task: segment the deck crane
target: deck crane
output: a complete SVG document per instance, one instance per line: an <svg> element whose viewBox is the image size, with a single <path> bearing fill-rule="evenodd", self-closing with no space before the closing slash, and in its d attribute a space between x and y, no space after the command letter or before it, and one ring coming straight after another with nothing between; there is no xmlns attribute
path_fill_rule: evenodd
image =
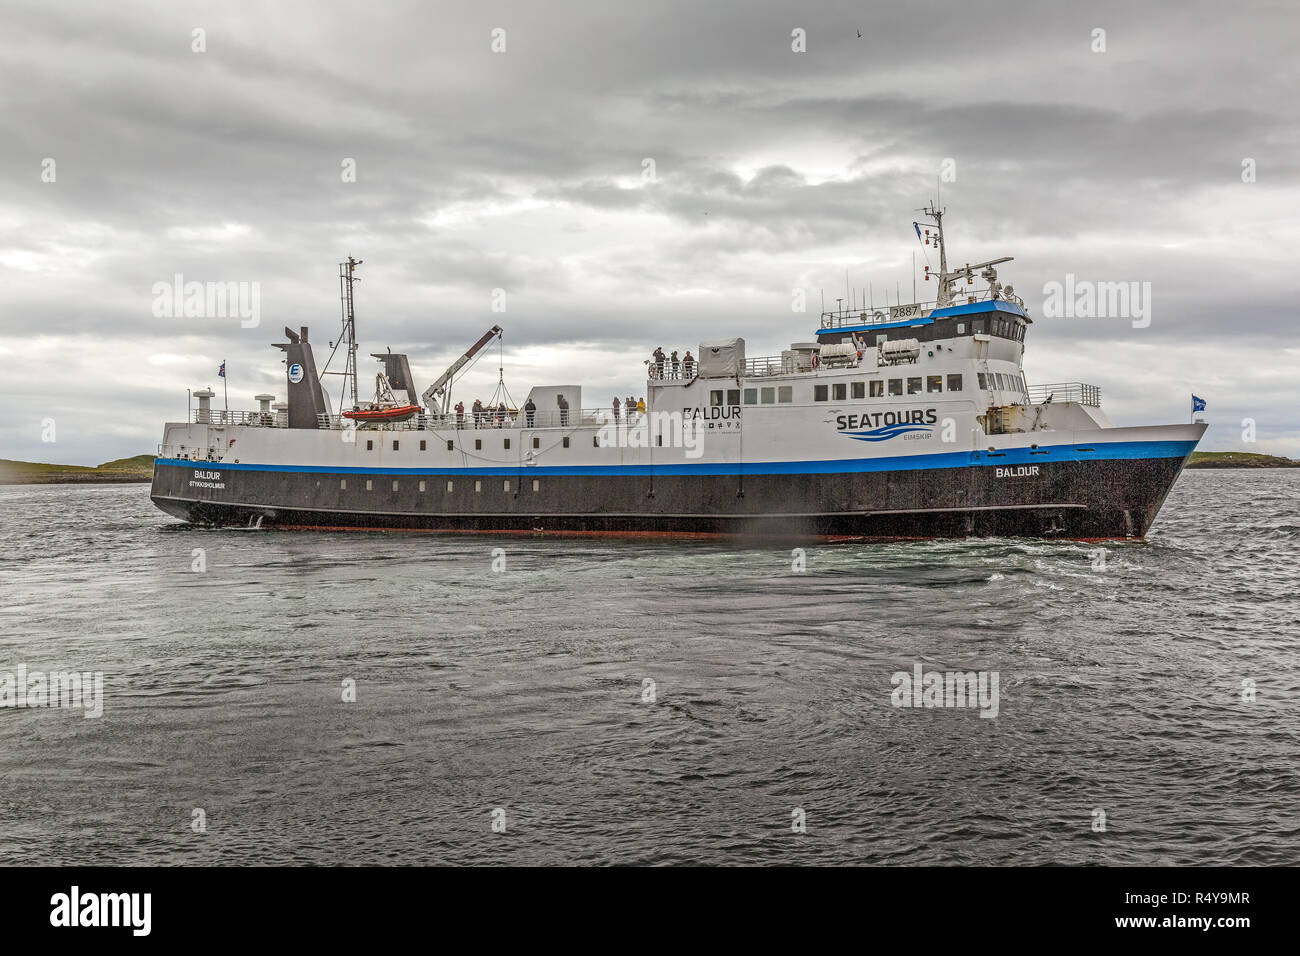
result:
<svg viewBox="0 0 1300 956"><path fill-rule="evenodd" d="M500 336L503 332L501 327L495 325L444 371L422 395L422 399L431 412L446 418L449 414L451 393L450 388L453 377L463 369L494 337Z"/></svg>

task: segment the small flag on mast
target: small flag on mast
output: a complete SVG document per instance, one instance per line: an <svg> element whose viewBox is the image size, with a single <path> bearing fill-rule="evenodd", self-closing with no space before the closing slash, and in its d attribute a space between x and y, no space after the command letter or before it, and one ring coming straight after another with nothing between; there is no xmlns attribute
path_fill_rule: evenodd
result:
<svg viewBox="0 0 1300 956"><path fill-rule="evenodd" d="M1193 394L1192 397L1192 412L1202 411L1206 409L1206 400L1198 397Z"/></svg>
<svg viewBox="0 0 1300 956"><path fill-rule="evenodd" d="M219 369L218 373L219 377L226 378L226 364L224 359Z"/></svg>

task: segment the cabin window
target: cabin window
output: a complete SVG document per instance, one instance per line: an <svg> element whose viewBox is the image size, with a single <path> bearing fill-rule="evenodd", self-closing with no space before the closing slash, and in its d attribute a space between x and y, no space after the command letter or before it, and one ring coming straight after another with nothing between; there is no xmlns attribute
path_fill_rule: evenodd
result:
<svg viewBox="0 0 1300 956"><path fill-rule="evenodd" d="M921 392L922 381L921 377L909 377L907 380L907 392L909 395L914 394L920 394Z"/></svg>
<svg viewBox="0 0 1300 956"><path fill-rule="evenodd" d="M447 492L453 492L454 488L454 482L451 480L447 480Z"/></svg>
<svg viewBox="0 0 1300 956"><path fill-rule="evenodd" d="M988 388L987 377L985 372L978 372L978 385L981 390L984 390Z"/></svg>
<svg viewBox="0 0 1300 956"><path fill-rule="evenodd" d="M503 441L503 448L507 450L510 448L510 439L506 437Z"/></svg>
<svg viewBox="0 0 1300 956"><path fill-rule="evenodd" d="M540 440L538 436L534 436L532 440L532 447L537 450L540 446Z"/></svg>
<svg viewBox="0 0 1300 956"><path fill-rule="evenodd" d="M399 440L392 440L392 451L399 451Z"/></svg>
<svg viewBox="0 0 1300 956"><path fill-rule="evenodd" d="M740 389L729 389L727 392L727 406L735 406L741 404L741 393Z"/></svg>
<svg viewBox="0 0 1300 956"><path fill-rule="evenodd" d="M419 451L426 451L426 440L421 440L419 444Z"/></svg>
<svg viewBox="0 0 1300 956"><path fill-rule="evenodd" d="M758 390L755 388L746 388L744 391L744 404L749 405L757 404L758 398Z"/></svg>
<svg viewBox="0 0 1300 956"><path fill-rule="evenodd" d="M346 490L347 486L346 479L340 479L340 490Z"/></svg>
<svg viewBox="0 0 1300 956"><path fill-rule="evenodd" d="M965 323L957 323L956 327L958 335L963 335L965 332Z"/></svg>
<svg viewBox="0 0 1300 956"><path fill-rule="evenodd" d="M506 479L503 483L503 488L504 492L509 493L510 491L510 481Z"/></svg>
<svg viewBox="0 0 1300 956"><path fill-rule="evenodd" d="M562 440L562 448L569 448L569 444L570 440L568 436L564 436Z"/></svg>
<svg viewBox="0 0 1300 956"><path fill-rule="evenodd" d="M539 492L540 483L538 479L534 479L532 482L532 492Z"/></svg>
<svg viewBox="0 0 1300 956"><path fill-rule="evenodd" d="M475 492L480 494L481 490L481 480L475 480Z"/></svg>
<svg viewBox="0 0 1300 956"><path fill-rule="evenodd" d="M775 404L775 387L765 387L761 389L761 404Z"/></svg>
<svg viewBox="0 0 1300 956"><path fill-rule="evenodd" d="M366 447L368 451L373 450L373 440L367 440Z"/></svg>
<svg viewBox="0 0 1300 956"><path fill-rule="evenodd" d="M475 439L475 450L482 450L482 439ZM448 445L450 451L451 448L451 443L449 440Z"/></svg>
<svg viewBox="0 0 1300 956"><path fill-rule="evenodd" d="M793 386L778 386L778 403L793 403Z"/></svg>
<svg viewBox="0 0 1300 956"><path fill-rule="evenodd" d="M873 398L883 397L884 393L884 380L872 380L869 384L869 395Z"/></svg>
<svg viewBox="0 0 1300 956"><path fill-rule="evenodd" d="M399 489L399 484L397 480L393 480L392 485L392 491L397 492Z"/></svg>
<svg viewBox="0 0 1300 956"><path fill-rule="evenodd" d="M365 483L365 490L369 491L373 490L373 483L371 479L367 479Z"/></svg>
<svg viewBox="0 0 1300 956"><path fill-rule="evenodd" d="M828 400L828 386L823 384L814 386L814 402L824 402Z"/></svg>
<svg viewBox="0 0 1300 956"><path fill-rule="evenodd" d="M926 377L926 389L927 393L942 393L942 375L931 375Z"/></svg>
<svg viewBox="0 0 1300 956"><path fill-rule="evenodd" d="M723 390L710 390L710 405L713 407L720 407L723 403Z"/></svg>
<svg viewBox="0 0 1300 956"><path fill-rule="evenodd" d="M866 397L866 385L865 381L855 381L851 383L851 397L854 399L861 399Z"/></svg>
<svg viewBox="0 0 1300 956"><path fill-rule="evenodd" d="M422 493L426 491L426 482L422 480L418 484L418 490Z"/></svg>
<svg viewBox="0 0 1300 956"><path fill-rule="evenodd" d="M446 444L448 452L454 450L454 440L447 440Z"/></svg>
<svg viewBox="0 0 1300 956"><path fill-rule="evenodd" d="M842 401L846 399L847 395L847 387L846 383L834 383L832 386L832 396L835 401Z"/></svg>
<svg viewBox="0 0 1300 956"><path fill-rule="evenodd" d="M950 392L959 392L963 390L962 374L948 374L947 389Z"/></svg>
<svg viewBox="0 0 1300 956"><path fill-rule="evenodd" d="M901 396L903 393L903 383L901 379L890 379L888 382L888 393L892 396Z"/></svg>

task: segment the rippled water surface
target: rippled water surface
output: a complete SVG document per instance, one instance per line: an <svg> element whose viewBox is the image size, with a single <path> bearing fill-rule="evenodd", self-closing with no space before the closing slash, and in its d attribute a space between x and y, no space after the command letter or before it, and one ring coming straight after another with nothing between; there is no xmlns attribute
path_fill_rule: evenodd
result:
<svg viewBox="0 0 1300 956"><path fill-rule="evenodd" d="M716 544L189 529L153 509L145 485L0 487L0 669L103 671L103 717L50 708L0 707L0 863L994 863L1300 863L1300 675L1300 471L1195 471L1180 478L1147 542L1106 545L1007 540L809 547L806 573L793 573L790 550L740 550ZM1000 712L892 707L892 674L924 669L998 672ZM805 812L807 833L791 832L795 808ZM494 573L492 548L504 548L505 571ZM192 831L195 808L205 811L206 833ZM206 571L193 572L194 548L205 551ZM496 809L504 811L505 833L492 832ZM355 681L355 702L344 702L344 681Z"/></svg>

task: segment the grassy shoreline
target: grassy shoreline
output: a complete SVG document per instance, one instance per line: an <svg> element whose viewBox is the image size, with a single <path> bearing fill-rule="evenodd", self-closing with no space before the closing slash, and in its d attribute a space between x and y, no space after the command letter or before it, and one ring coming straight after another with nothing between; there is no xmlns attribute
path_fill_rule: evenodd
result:
<svg viewBox="0 0 1300 956"><path fill-rule="evenodd" d="M1194 452L1186 467L1200 469L1233 468L1300 468L1300 461L1283 457L1252 453L1230 452Z"/></svg>
<svg viewBox="0 0 1300 956"><path fill-rule="evenodd" d="M152 478L154 456L150 454L115 460L94 467L37 463L0 459L0 485L26 484L73 483L101 484L106 483L150 482Z"/></svg>

